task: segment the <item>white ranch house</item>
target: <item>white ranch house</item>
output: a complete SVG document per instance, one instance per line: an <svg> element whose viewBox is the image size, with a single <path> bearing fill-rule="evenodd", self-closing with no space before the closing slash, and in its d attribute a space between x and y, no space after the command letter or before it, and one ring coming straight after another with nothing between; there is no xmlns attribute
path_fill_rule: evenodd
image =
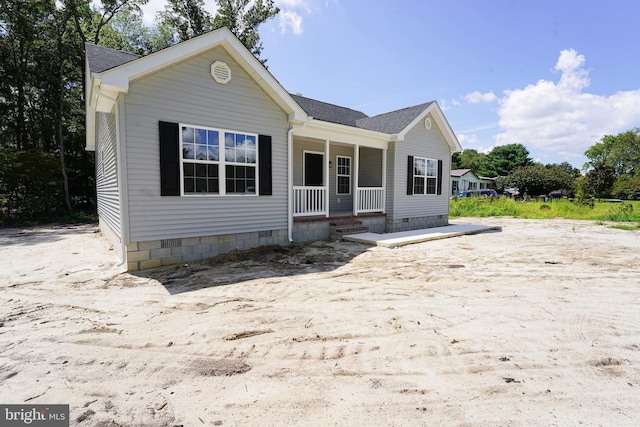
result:
<svg viewBox="0 0 640 427"><path fill-rule="evenodd" d="M451 195L454 196L464 191L491 188L495 183L495 178L480 177L474 173L471 169L455 169L451 171Z"/></svg>
<svg viewBox="0 0 640 427"><path fill-rule="evenodd" d="M100 229L111 241L129 271L205 259L235 249L325 239L332 235L362 231L389 232L448 225L451 154L462 148L436 101L371 117L354 110L288 93L228 29L223 28L144 57L86 44L86 88L87 150L95 150L98 206Z"/></svg>

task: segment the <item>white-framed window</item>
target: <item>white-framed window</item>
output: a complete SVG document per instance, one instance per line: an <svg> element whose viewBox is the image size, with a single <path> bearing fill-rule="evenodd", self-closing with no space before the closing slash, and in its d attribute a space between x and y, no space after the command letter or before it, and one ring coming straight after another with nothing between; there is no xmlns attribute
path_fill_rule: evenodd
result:
<svg viewBox="0 0 640 427"><path fill-rule="evenodd" d="M257 195L257 149L258 135L249 133L184 124L180 124L180 131L181 189L182 195L229 195L233 194L252 195Z"/></svg>
<svg viewBox="0 0 640 427"><path fill-rule="evenodd" d="M351 195L351 158L344 156L336 156L336 193L340 195Z"/></svg>
<svg viewBox="0 0 640 427"><path fill-rule="evenodd" d="M413 194L422 194L433 195L437 194L437 177L438 161L433 159L414 157L413 178Z"/></svg>
<svg viewBox="0 0 640 427"><path fill-rule="evenodd" d="M452 180L452 195L457 195L458 191L458 180Z"/></svg>

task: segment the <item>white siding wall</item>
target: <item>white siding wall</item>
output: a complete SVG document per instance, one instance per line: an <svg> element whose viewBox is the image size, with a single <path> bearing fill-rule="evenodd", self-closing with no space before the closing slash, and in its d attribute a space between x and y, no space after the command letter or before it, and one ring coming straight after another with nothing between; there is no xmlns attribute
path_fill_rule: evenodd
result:
<svg viewBox="0 0 640 427"><path fill-rule="evenodd" d="M96 120L96 148L95 152L97 201L97 208L100 219L102 225L108 226L111 230L103 230L104 234L110 237L113 243L119 243L121 238L120 207L120 197L118 188L117 161L116 117L114 111L110 113L97 113Z"/></svg>
<svg viewBox="0 0 640 427"><path fill-rule="evenodd" d="M383 150L366 147L360 147L360 158L359 181L359 185L362 187L382 187L382 162Z"/></svg>
<svg viewBox="0 0 640 427"><path fill-rule="evenodd" d="M393 219L441 215L448 215L449 211L450 178L450 163L451 153L444 137L435 125L429 131L420 123L406 135L405 140L395 143L394 170L395 176L393 192L395 197L392 212L386 212ZM442 195L407 195L407 168L408 156L424 157L443 161L442 178Z"/></svg>
<svg viewBox="0 0 640 427"><path fill-rule="evenodd" d="M131 83L129 93L125 96L127 175L130 219L129 242L280 229L287 228L287 116L223 48L218 47L197 57L173 66ZM273 174L273 196L248 196L160 197L159 143L158 121L183 123L263 134L272 136ZM231 81L226 85L215 83L210 74L210 65L217 60L226 62L232 71Z"/></svg>

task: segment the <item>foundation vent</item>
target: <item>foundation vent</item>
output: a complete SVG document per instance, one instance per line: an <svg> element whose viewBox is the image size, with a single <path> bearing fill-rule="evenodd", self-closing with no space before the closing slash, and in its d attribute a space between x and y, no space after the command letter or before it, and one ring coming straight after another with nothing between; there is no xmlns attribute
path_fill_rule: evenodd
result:
<svg viewBox="0 0 640 427"><path fill-rule="evenodd" d="M161 240L161 248L166 248L181 247L181 239L177 238L179 239L167 239Z"/></svg>
<svg viewBox="0 0 640 427"><path fill-rule="evenodd" d="M215 61L211 66L211 74L215 81L222 84L227 84L231 79L231 71L229 67L226 63L219 61Z"/></svg>

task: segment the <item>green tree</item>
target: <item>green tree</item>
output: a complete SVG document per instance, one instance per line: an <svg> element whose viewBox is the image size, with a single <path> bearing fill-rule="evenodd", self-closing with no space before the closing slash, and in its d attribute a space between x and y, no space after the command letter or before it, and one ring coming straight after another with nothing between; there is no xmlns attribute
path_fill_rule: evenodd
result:
<svg viewBox="0 0 640 427"><path fill-rule="evenodd" d="M593 166L599 163L604 163L612 168L616 177L620 177L624 175L636 176L640 174L640 128L636 128L616 135L606 135L597 143L584 152L590 161L586 166Z"/></svg>
<svg viewBox="0 0 640 427"><path fill-rule="evenodd" d="M505 177L499 178L499 188L509 188L513 187L518 188L521 194L527 193L530 196L547 194L555 190L563 190L570 194L575 190L575 179L573 176L559 168L548 168L538 163L518 167L513 170Z"/></svg>
<svg viewBox="0 0 640 427"><path fill-rule="evenodd" d="M592 169L586 173L585 177L586 181L586 185L589 191L594 197L601 198L608 196L615 180L615 173L612 167L603 162L599 162L594 165Z"/></svg>
<svg viewBox="0 0 640 427"><path fill-rule="evenodd" d="M466 149L459 153L454 153L452 157L452 169L471 169L475 173L482 169L484 163L486 159L486 155L482 153L478 153L476 149Z"/></svg>
<svg viewBox="0 0 640 427"><path fill-rule="evenodd" d="M532 160L529 156L529 152L523 144L509 144L495 147L488 153L481 169L477 171L480 175L489 177L506 176L513 170L519 167L526 166L532 164Z"/></svg>
<svg viewBox="0 0 640 427"><path fill-rule="evenodd" d="M168 0L167 4L164 11L158 13L157 22L159 26L170 29L177 35L176 42L181 42L206 33L212 30L213 17L204 9L204 0Z"/></svg>
<svg viewBox="0 0 640 427"><path fill-rule="evenodd" d="M102 31L100 44L103 46L143 56L176 44L178 40L172 29L165 25L146 26L143 22L141 12L137 10L127 9L114 17L108 24L103 27Z"/></svg>
<svg viewBox="0 0 640 427"><path fill-rule="evenodd" d="M575 178L577 178L581 176L582 175L580 169L577 168L565 161L559 164L549 164L545 165L546 168L551 169L555 169L566 172L567 173Z"/></svg>
<svg viewBox="0 0 640 427"><path fill-rule="evenodd" d="M223 27L227 27L251 52L256 58L260 58L260 55L263 49L258 30L259 26L276 16L280 12L279 8L274 6L273 0L216 0L218 7L217 13L213 21L213 29L217 29ZM267 60L260 60L264 64Z"/></svg>
<svg viewBox="0 0 640 427"><path fill-rule="evenodd" d="M619 178L614 182L611 194L613 197L625 200L640 200L640 177L630 177L628 174Z"/></svg>

